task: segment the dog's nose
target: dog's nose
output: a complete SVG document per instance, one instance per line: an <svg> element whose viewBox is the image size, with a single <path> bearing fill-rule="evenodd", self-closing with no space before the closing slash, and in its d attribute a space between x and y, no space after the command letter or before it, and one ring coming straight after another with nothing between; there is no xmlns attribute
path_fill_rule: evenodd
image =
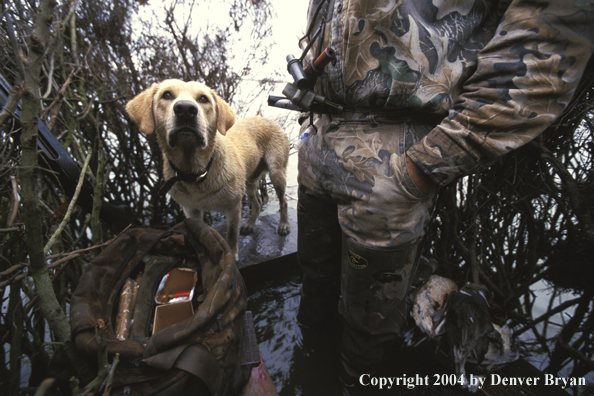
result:
<svg viewBox="0 0 594 396"><path fill-rule="evenodd" d="M192 120L197 116L198 109L192 102L188 101L178 101L174 106L174 112L178 119L183 121L187 121Z"/></svg>

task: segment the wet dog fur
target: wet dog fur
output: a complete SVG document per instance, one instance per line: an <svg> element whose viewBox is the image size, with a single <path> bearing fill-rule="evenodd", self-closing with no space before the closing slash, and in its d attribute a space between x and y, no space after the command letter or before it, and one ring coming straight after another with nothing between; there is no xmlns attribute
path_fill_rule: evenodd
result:
<svg viewBox="0 0 594 396"><path fill-rule="evenodd" d="M202 211L215 211L225 213L227 221L227 241L236 259L238 259L237 248L239 229L243 236L252 232L261 209L261 201L257 191L262 173L267 172L278 196L280 207L280 220L278 232L281 236L290 232L285 194L286 184L286 173L289 151L289 141L283 130L276 122L260 117L252 117L236 120L235 114L228 104L206 85L196 82L185 82L178 80L165 80L152 86L138 95L127 104L126 108L129 115L144 134L155 134L164 157L163 166L164 179L168 180L176 175L176 170L190 174L203 173L212 157L212 162L205 179L200 184L181 181L175 182L169 193L182 207L187 218L202 218ZM247 193L251 208L251 216L240 229L243 193Z"/></svg>

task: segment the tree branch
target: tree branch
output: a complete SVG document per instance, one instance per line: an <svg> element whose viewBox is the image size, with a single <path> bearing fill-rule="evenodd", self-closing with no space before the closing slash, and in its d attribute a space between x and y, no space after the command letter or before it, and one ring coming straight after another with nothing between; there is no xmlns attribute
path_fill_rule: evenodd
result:
<svg viewBox="0 0 594 396"><path fill-rule="evenodd" d="M589 209L590 202L585 202L579 190L577 182L564 165L544 146L534 141L530 143L541 152L541 157L548 161L558 174L561 179L570 202L579 223L585 232L590 243L594 243L594 220Z"/></svg>
<svg viewBox="0 0 594 396"><path fill-rule="evenodd" d="M50 33L50 24L52 20L53 11L56 4L55 0L42 0L38 8L39 12L36 18L36 26L31 38L25 78L24 93L22 101L22 123L23 129L21 137L22 149L22 163L18 173L20 178L23 215L32 275L35 283L37 293L41 298L41 310L50 327L59 341L66 342L70 339L70 326L53 290L43 251L43 234L39 202L38 169L37 136L38 136L37 123L40 110L39 90L41 65Z"/></svg>
<svg viewBox="0 0 594 396"><path fill-rule="evenodd" d="M71 215L74 208L82 187L88 166L92 155L92 152L89 148L89 152L86 159L80 174L79 180L75 190L75 192L71 200L67 211L62 221L44 248L44 255L46 255L58 239L61 233L70 220Z"/></svg>

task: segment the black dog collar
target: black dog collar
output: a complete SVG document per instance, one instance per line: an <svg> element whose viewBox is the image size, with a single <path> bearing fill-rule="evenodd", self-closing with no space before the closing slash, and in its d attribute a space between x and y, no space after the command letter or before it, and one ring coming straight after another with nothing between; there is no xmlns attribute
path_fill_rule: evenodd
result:
<svg viewBox="0 0 594 396"><path fill-rule="evenodd" d="M162 194L166 194L173 186L177 181L182 181L190 183L199 184L205 180L207 176L209 170L213 162L214 158L214 153L203 172L193 173L188 173L184 172L179 169L170 161L169 162L170 165L175 172L175 176L167 180L163 186L160 191Z"/></svg>

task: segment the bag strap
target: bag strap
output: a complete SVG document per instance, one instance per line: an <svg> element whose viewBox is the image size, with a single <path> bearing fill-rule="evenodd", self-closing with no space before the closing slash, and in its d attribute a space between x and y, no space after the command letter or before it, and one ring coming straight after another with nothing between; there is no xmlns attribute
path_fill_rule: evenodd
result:
<svg viewBox="0 0 594 396"><path fill-rule="evenodd" d="M224 381L225 376L223 370L213 356L204 346L197 344L186 345L186 344L160 353L143 360L141 363L151 368L167 371L175 367L185 371L201 379L206 385L213 395L224 395L226 386Z"/></svg>

